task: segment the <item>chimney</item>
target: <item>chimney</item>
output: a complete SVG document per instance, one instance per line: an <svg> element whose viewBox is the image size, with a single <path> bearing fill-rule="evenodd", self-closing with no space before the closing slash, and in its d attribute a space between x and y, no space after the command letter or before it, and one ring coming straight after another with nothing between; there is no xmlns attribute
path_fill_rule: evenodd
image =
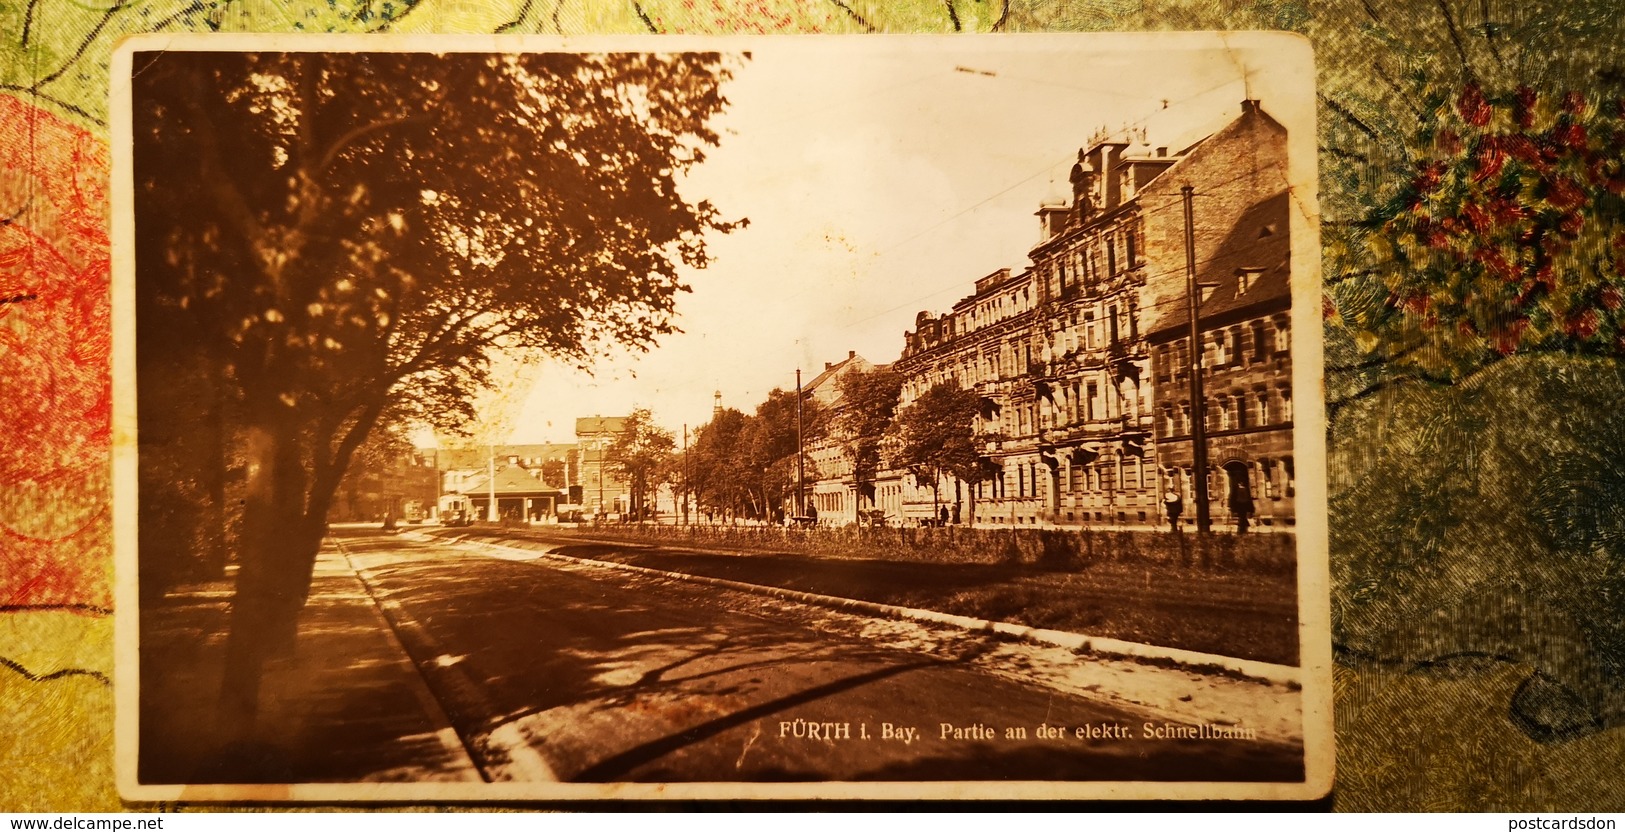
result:
<svg viewBox="0 0 1625 832"><path fill-rule="evenodd" d="M848 355L848 360L855 358L855 350L849 350Z"/></svg>
<svg viewBox="0 0 1625 832"><path fill-rule="evenodd" d="M824 362L825 371L832 369L834 363L828 362Z"/></svg>
<svg viewBox="0 0 1625 832"><path fill-rule="evenodd" d="M1260 109L1260 103L1258 99L1247 98L1241 102L1241 109L1243 115L1257 114Z"/></svg>
<svg viewBox="0 0 1625 832"><path fill-rule="evenodd" d="M1156 156L1160 158L1164 158L1168 156L1168 146L1160 146L1156 148Z"/></svg>

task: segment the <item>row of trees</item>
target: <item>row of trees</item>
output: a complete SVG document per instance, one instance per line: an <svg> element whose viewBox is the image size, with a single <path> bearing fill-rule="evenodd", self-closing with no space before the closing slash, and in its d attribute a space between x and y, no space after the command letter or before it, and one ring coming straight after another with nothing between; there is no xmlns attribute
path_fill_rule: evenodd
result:
<svg viewBox="0 0 1625 832"><path fill-rule="evenodd" d="M952 383L936 385L907 407L899 408L902 378L889 368L849 372L841 377L839 406L830 410L804 390L800 403L798 444L797 393L776 389L750 413L731 408L716 411L711 421L699 427L691 445L679 453L672 432L659 427L648 409L635 410L618 439L606 451L606 460L630 486L633 516L646 518L649 494L663 484L692 500L693 510L712 519L778 521L786 509L795 514L808 514L805 491L797 493L798 475L808 484L836 472L819 470L802 450L831 442L838 445L850 468L851 481L863 500L874 501L874 482L882 470L905 470L919 485L932 487L935 502L940 503L940 484L946 477L973 483L987 479L990 471L975 449L972 427L977 408L976 396Z"/></svg>

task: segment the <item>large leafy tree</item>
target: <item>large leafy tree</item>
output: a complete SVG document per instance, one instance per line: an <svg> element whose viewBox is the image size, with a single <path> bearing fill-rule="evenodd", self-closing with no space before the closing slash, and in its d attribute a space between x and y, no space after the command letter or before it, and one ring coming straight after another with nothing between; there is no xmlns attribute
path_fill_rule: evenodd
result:
<svg viewBox="0 0 1625 832"><path fill-rule="evenodd" d="M940 490L942 481L946 476L973 483L986 478L986 469L976 449L972 428L980 402L973 391L963 389L953 380L934 385L897 414L886 443L885 457L892 467L908 471L917 482L929 481L933 495L933 518L940 509Z"/></svg>
<svg viewBox="0 0 1625 832"><path fill-rule="evenodd" d="M744 458L753 486L750 499L753 515L768 520L785 500L794 497L797 477L798 432L797 393L774 388L746 424ZM816 442L824 436L829 421L824 411L809 394L802 393L800 418L800 441L805 444ZM817 472L807 460L805 474L808 483L817 479ZM798 514L805 509L797 499L792 510Z"/></svg>
<svg viewBox="0 0 1625 832"><path fill-rule="evenodd" d="M840 380L841 409L833 422L839 432L845 455L852 464L854 484L860 498L873 502L875 477L880 467L882 442L894 418L900 397L902 377L889 367L881 367L868 371L847 373Z"/></svg>
<svg viewBox="0 0 1625 832"><path fill-rule="evenodd" d="M749 479L746 473L746 433L749 417L737 409L727 408L718 411L708 423L699 427L692 445L684 456L683 464L689 489L710 517L715 517L717 512L732 516L740 514L749 499Z"/></svg>
<svg viewBox="0 0 1625 832"><path fill-rule="evenodd" d="M730 72L719 54L251 54L162 52L137 55L132 78L140 356L144 402L193 390L198 401L222 401L223 435L246 459L238 571L227 662L228 705L252 714L262 660L291 642L332 496L353 455L380 421L414 420L454 431L469 418L469 396L487 380L489 357L499 350L534 350L583 361L608 344L644 349L669 331L682 268L707 264L706 234L731 229L708 202L691 202L678 192L679 177L718 139L707 122L727 104L720 89ZM201 357L209 372L171 371L179 357Z"/></svg>
<svg viewBox="0 0 1625 832"><path fill-rule="evenodd" d="M651 411L646 408L637 408L627 418L620 433L605 451L606 459L612 468L625 477L630 487L632 516L638 519L645 519L649 492L669 469L669 463L675 448L675 440L672 433L655 423Z"/></svg>

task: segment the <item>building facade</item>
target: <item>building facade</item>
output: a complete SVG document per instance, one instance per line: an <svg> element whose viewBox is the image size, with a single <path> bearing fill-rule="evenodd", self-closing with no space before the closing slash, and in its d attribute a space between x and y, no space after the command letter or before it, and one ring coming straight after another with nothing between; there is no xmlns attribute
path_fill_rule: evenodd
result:
<svg viewBox="0 0 1625 832"><path fill-rule="evenodd" d="M826 362L823 370L803 387L804 395L825 412L829 426L825 436L808 444L805 450L808 472L808 501L815 507L821 523L839 525L858 521L860 511L872 508L872 501L860 493L853 477L854 466L848 451L847 438L841 429L840 416L844 406L841 390L841 381L851 373L873 372L877 367L854 351L849 351L846 358L838 362Z"/></svg>
<svg viewBox="0 0 1625 832"><path fill-rule="evenodd" d="M607 417L596 415L576 419L575 435L580 452L580 503L588 515L599 516L626 513L630 508L630 486L608 461L608 449L624 431L626 417Z"/></svg>
<svg viewBox="0 0 1625 832"><path fill-rule="evenodd" d="M1200 416L1193 411L1189 320L1170 319L1147 337L1152 353L1157 455L1166 488L1179 492L1184 506L1194 506L1194 425L1199 418L1205 426L1209 512L1215 526L1236 526L1244 513L1249 523L1266 528L1292 526L1295 522L1295 469L1292 438L1293 419L1292 390L1289 195L1284 191L1246 210L1209 264L1204 269L1198 314L1203 394ZM1195 510L1185 511L1181 519L1187 526L1195 523Z"/></svg>
<svg viewBox="0 0 1625 832"><path fill-rule="evenodd" d="M894 367L905 376L901 405L906 406L934 385L950 381L975 392L981 403L973 430L987 464L987 478L978 483L939 483L944 502L979 525L1026 527L1105 525L1119 528L1161 524L1167 488L1189 488L1189 435L1163 426L1168 448L1159 450L1158 412L1178 414L1177 370L1160 386L1153 373L1178 364L1170 351L1165 363L1153 362L1153 348L1176 349L1178 324L1189 322L1184 188L1191 188L1190 252L1201 283L1220 285L1208 299L1217 305L1243 281L1253 281L1245 303L1214 310L1209 338L1240 332L1245 342L1261 320L1267 344L1285 344L1291 302L1284 257L1265 264L1236 265L1253 254L1256 241L1237 241L1268 215L1285 243L1285 203L1266 203L1285 199L1285 129L1250 99L1231 123L1182 150L1149 146L1144 135L1098 135L1078 153L1069 197L1051 196L1038 207L1040 238L1020 273L1004 268L975 281L973 292L942 315L920 312ZM1217 460L1246 489L1245 469L1255 486L1284 496L1271 502L1271 525L1290 523L1290 418L1282 422L1281 382L1288 384L1284 408L1290 412L1290 363L1272 353L1268 361L1226 366L1221 386L1228 407L1256 407L1261 385L1274 403L1268 427L1227 428ZM903 520L931 513L931 484L903 480Z"/></svg>

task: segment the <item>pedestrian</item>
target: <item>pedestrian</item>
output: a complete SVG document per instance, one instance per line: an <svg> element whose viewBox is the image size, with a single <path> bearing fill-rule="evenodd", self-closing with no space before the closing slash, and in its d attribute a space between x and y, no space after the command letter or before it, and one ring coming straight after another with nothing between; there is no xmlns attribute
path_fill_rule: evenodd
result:
<svg viewBox="0 0 1625 832"><path fill-rule="evenodd" d="M941 528L946 526L949 518L949 508L943 505L939 510L938 524Z"/></svg>
<svg viewBox="0 0 1625 832"><path fill-rule="evenodd" d="M1237 487L1231 493L1229 503L1230 510L1235 519L1237 534L1245 533L1249 525L1249 518L1253 514L1255 507L1246 483L1238 483Z"/></svg>
<svg viewBox="0 0 1625 832"><path fill-rule="evenodd" d="M961 506L957 503L952 506L951 519L952 524L957 525L961 524Z"/></svg>
<svg viewBox="0 0 1625 832"><path fill-rule="evenodd" d="M1182 513L1183 505L1182 499L1178 491L1170 489L1164 495L1164 505L1170 528L1170 533L1179 531L1178 523Z"/></svg>

